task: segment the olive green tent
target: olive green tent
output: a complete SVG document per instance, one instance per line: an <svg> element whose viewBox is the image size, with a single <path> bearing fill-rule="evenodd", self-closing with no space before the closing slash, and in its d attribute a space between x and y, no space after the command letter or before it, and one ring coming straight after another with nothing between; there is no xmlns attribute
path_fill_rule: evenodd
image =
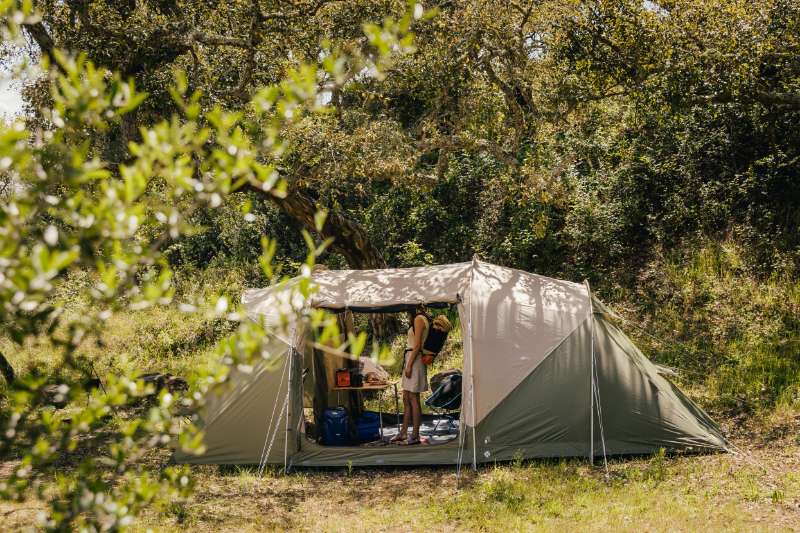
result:
<svg viewBox="0 0 800 533"><path fill-rule="evenodd" d="M349 309L355 312L399 311L419 303L456 305L462 326L464 359L463 394L458 437L444 444L406 447L323 446L305 437L304 390L308 399L308 374L309 332L293 326L291 334L267 347L273 358L247 371L234 370L227 386L211 393L202 417L207 452L199 457L176 453L176 460L187 463L278 464L286 466L476 464L518 458L649 454L659 450L726 451L727 443L716 424L665 377L615 324L605 307L593 297L587 285L553 279L476 260L472 262L405 269L319 271L312 274L316 290L307 305L337 311ZM250 315L277 325L281 311L300 305L285 286L246 291L241 300Z"/></svg>

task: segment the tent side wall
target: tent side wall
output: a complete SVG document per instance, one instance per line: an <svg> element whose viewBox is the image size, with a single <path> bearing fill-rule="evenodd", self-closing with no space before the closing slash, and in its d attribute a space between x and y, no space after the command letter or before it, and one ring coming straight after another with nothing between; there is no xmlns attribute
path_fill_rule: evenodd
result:
<svg viewBox="0 0 800 533"><path fill-rule="evenodd" d="M525 458L542 457L587 456L589 446L590 367L591 322L587 319L570 335L566 338L494 409L478 424L477 441L477 454L480 462L491 462L497 460L509 460L519 456Z"/></svg>
<svg viewBox="0 0 800 533"><path fill-rule="evenodd" d="M595 313L554 349L534 371L479 423L477 433L477 462L543 457L586 456L590 454L590 434L594 436L593 453L601 457L604 449L608 455L656 453L659 449L698 451L724 451L728 446L717 425L696 405L667 380L658 374L655 366L641 353L627 336L599 313ZM593 334L600 409L595 408L593 432L589 416L592 404L590 384Z"/></svg>
<svg viewBox="0 0 800 533"><path fill-rule="evenodd" d="M652 453L661 448L672 450L723 451L727 449L727 443L719 428L704 411L690 400L670 382L659 374L656 367L619 328L605 318L602 313L594 313L595 344L599 393L601 398L602 418L607 450L612 454ZM597 443L595 447L595 452L601 452Z"/></svg>
<svg viewBox="0 0 800 533"><path fill-rule="evenodd" d="M587 288L583 285L544 277L475 260L467 310L469 321L470 353L465 352L465 364L474 362L475 422L480 424L485 417L509 397L526 378L530 376L552 351L576 330L590 314L590 300ZM471 412L466 421L472 426Z"/></svg>
<svg viewBox="0 0 800 533"><path fill-rule="evenodd" d="M284 344L277 343L271 347L273 358L268 362L259 362L250 373L233 369L226 384L211 389L202 418L206 453L198 456L186 454L177 449L175 456L175 462L194 464L257 464L262 463L283 464L285 456L296 453L299 443L296 431L302 412L302 391L295 379L293 400L286 405L290 370L294 376L298 375L298 357L289 357L288 347ZM290 417L288 425L291 431L287 437L287 410ZM291 369L289 362L294 362Z"/></svg>

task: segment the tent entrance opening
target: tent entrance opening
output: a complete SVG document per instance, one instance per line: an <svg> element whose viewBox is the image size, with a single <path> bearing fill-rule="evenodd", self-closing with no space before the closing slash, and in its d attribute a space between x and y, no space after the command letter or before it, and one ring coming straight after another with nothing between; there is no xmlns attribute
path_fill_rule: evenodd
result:
<svg viewBox="0 0 800 533"><path fill-rule="evenodd" d="M396 334L390 345L390 356L376 362L367 355L357 358L347 356L313 342L307 342L303 360L304 422L303 426L305 439L323 446L387 447L393 449L400 444L397 437L401 432L404 407L402 384L403 358L407 342L407 333ZM429 306L429 312L434 316L445 315L453 326L444 347L431 364L426 367L428 390L420 394L421 415L420 438L422 446L435 446L448 443L458 438L461 414L461 374L463 367L463 349L459 316L456 307L448 305ZM375 312L353 313L350 309L336 313L342 338L366 330L371 337ZM406 333L414 314L393 312L379 314L384 325L394 323L393 329ZM406 433L413 433L410 424Z"/></svg>

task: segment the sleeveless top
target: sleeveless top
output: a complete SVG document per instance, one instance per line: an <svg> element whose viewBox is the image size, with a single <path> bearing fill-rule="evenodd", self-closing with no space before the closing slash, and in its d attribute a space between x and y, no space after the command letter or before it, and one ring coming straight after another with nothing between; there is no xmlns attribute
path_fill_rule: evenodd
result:
<svg viewBox="0 0 800 533"><path fill-rule="evenodd" d="M422 316L425 322L426 327L422 335L420 346L420 353L424 352L422 347L423 347L428 336L430 329L430 322L426 316L421 314L415 316L414 319L415 321L417 316ZM410 328L409 326L407 336L407 342L406 347L407 351L413 350L415 335L414 327L413 322Z"/></svg>
<svg viewBox="0 0 800 533"><path fill-rule="evenodd" d="M403 360L403 367L401 383L402 390L415 393L420 393L428 390L427 375L427 367L423 364L421 355L422 348L413 362L411 370L411 377L406 377L405 372L406 358L412 353L415 338L413 326L408 329L407 345ZM421 344L423 346L430 328L430 321L424 316L426 327L422 335Z"/></svg>

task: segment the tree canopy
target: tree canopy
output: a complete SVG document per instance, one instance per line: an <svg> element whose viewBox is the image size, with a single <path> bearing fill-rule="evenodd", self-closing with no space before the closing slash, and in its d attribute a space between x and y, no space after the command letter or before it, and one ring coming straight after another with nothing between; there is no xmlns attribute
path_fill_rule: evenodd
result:
<svg viewBox="0 0 800 533"><path fill-rule="evenodd" d="M437 16L417 26L418 53L399 59L379 77L362 70L340 87L329 89L330 77L316 80L331 113L303 118L286 131L287 149L277 167L289 186L289 195L276 201L278 213L254 190L249 196L270 225L252 233L283 234L282 228L311 227L315 205L331 210L322 235L335 238L334 250L354 268L466 259L474 252L496 261L545 272L589 276L644 258L654 246L670 246L695 236L732 234L752 245L754 266L777 260L796 265L798 240L797 122L800 109L798 6L789 0L747 2L679 0L662 2L627 0L505 2L434 1ZM369 42L358 29L366 21L379 20L403 7L399 2L328 1L306 2L217 2L177 1L124 2L82 1L36 3L45 18L25 30L44 54L52 45L86 53L95 62L134 78L151 97L127 121L105 135L105 149L124 159L125 141L137 138L137 128L175 111L167 90L173 68L184 68L190 88L202 90L201 105L238 109L255 87L276 81L299 62L325 60L325 45L361 56ZM212 238L184 244L175 260L205 261L231 244ZM32 103L48 99L43 87L32 86L27 93Z"/></svg>

